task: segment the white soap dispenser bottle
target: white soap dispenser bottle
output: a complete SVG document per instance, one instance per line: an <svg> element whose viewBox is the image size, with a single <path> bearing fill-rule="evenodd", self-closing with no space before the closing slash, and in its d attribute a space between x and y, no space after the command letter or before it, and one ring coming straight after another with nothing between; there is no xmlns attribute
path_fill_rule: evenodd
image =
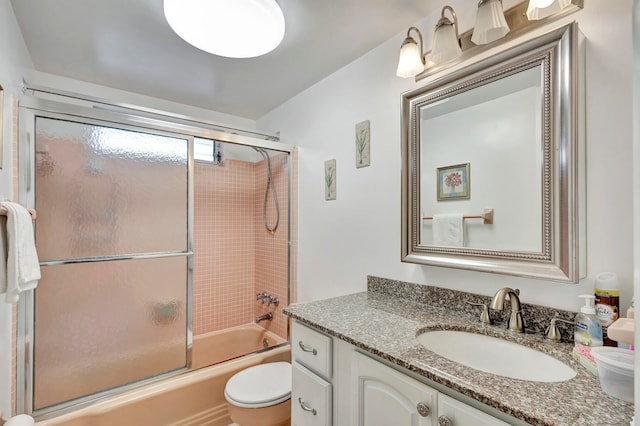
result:
<svg viewBox="0 0 640 426"><path fill-rule="evenodd" d="M575 322L574 339L576 347L578 345L588 346L591 347L603 345L603 334L601 324L597 317L594 305L596 296L588 294L578 296L585 299L585 304L581 308L580 312L576 315Z"/></svg>

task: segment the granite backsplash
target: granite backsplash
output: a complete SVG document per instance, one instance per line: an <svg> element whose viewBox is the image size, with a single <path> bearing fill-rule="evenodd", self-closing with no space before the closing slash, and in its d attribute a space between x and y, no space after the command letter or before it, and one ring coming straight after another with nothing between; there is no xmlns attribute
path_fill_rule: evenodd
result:
<svg viewBox="0 0 640 426"><path fill-rule="evenodd" d="M458 312L463 312L480 317L482 308L468 303L481 303L487 305L491 303L493 297L460 291L373 276L367 276L367 291L390 295L397 298ZM521 310L525 325L525 332L543 334L554 316L573 322L577 313L543 306L521 303ZM505 324L510 314L510 305L507 299L503 311L488 310L494 324ZM562 335L562 342L573 342L573 327L558 320L557 325Z"/></svg>

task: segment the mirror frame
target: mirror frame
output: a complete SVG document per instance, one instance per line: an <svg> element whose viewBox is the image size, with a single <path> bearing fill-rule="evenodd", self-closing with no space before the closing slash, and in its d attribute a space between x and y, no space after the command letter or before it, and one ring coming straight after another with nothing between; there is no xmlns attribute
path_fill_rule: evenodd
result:
<svg viewBox="0 0 640 426"><path fill-rule="evenodd" d="M579 125L583 122L584 112L580 75L582 71L578 25L573 22L463 67L445 74L423 86L402 94L402 237L401 260L405 262L504 274L532 278L574 283L583 275L579 268L586 263L579 258L584 256L584 201L584 153L583 132ZM541 252L420 245L420 237L422 222L420 207L420 108L453 95L539 65L543 75L542 100L542 212Z"/></svg>

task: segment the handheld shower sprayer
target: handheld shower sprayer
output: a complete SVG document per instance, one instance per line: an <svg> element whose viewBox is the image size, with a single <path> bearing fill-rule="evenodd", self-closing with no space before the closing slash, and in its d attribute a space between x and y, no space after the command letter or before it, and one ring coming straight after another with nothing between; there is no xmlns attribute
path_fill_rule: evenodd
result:
<svg viewBox="0 0 640 426"><path fill-rule="evenodd" d="M280 214L276 190L272 180L271 168L270 159L269 155L265 149L256 147L253 147L263 158L265 162L267 173L267 182L265 192L263 207L263 220L265 228L274 236L279 224ZM276 212L276 220L274 226L269 226L267 219L267 205L269 190L270 186L272 191Z"/></svg>

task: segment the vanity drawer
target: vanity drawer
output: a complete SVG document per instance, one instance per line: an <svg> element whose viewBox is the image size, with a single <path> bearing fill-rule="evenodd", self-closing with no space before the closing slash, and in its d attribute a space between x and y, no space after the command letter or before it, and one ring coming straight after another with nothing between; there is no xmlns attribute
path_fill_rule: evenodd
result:
<svg viewBox="0 0 640 426"><path fill-rule="evenodd" d="M292 352L293 360L298 362L317 373L328 379L332 378L332 367L331 363L332 357L332 339L328 336L311 329L294 321L292 329Z"/></svg>
<svg viewBox="0 0 640 426"><path fill-rule="evenodd" d="M301 365L294 361L292 364L292 388L291 399L292 415L291 413L292 426L330 426L332 422L332 385Z"/></svg>

